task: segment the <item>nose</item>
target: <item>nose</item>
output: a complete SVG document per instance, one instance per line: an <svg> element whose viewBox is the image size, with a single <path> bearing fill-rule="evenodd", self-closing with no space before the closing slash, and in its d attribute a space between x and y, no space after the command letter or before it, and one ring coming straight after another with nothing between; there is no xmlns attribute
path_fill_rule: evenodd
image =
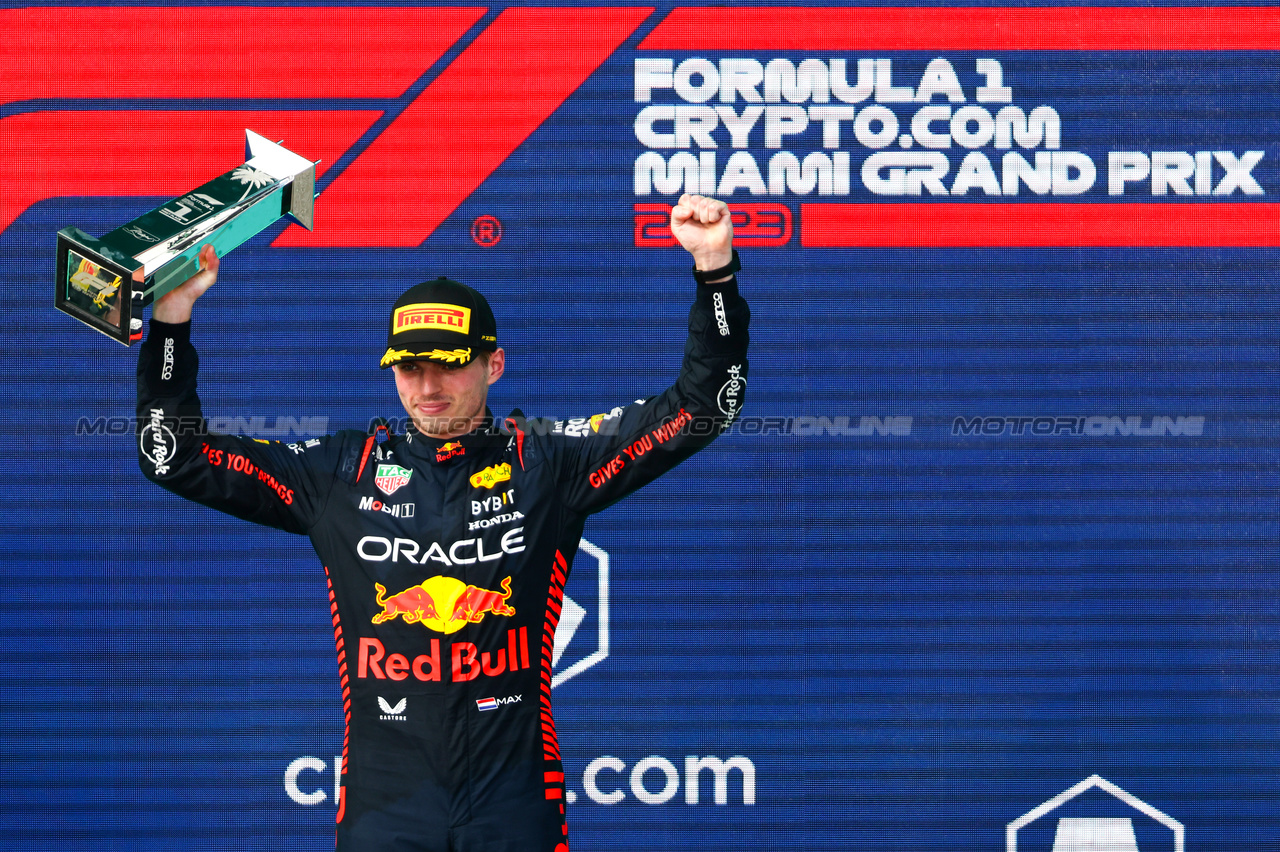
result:
<svg viewBox="0 0 1280 852"><path fill-rule="evenodd" d="M443 390L443 372L437 365L423 364L417 373L418 383L418 391L427 397L435 396Z"/></svg>

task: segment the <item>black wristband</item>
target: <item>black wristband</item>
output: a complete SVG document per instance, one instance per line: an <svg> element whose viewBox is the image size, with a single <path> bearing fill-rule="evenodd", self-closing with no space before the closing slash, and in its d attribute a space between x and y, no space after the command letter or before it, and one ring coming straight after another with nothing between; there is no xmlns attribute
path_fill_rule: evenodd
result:
<svg viewBox="0 0 1280 852"><path fill-rule="evenodd" d="M730 263L720 268L708 271L697 270L696 263L693 270L694 277L698 284L707 284L727 277L742 269L737 251L733 248Z"/></svg>

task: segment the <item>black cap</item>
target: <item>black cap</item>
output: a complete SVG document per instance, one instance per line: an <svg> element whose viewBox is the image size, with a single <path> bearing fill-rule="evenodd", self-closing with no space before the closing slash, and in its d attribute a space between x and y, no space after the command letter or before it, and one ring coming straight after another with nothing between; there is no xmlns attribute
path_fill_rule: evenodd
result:
<svg viewBox="0 0 1280 852"><path fill-rule="evenodd" d="M472 361L480 351L493 351L497 349L496 324L493 314L484 296L472 288L442 276L436 280L417 284L401 295L392 308L387 350L380 362L382 369L406 360L430 360L464 366Z"/></svg>

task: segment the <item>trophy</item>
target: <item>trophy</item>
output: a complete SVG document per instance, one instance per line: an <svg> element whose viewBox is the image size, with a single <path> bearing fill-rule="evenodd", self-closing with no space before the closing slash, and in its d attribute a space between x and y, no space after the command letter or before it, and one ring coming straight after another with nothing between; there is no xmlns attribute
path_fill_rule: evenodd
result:
<svg viewBox="0 0 1280 852"><path fill-rule="evenodd" d="M58 231L55 307L127 346L142 338L142 309L188 279L199 270L198 253L203 245L211 244L222 257L287 214L305 228L312 229L316 164L246 129L246 163L97 239L72 226Z"/></svg>

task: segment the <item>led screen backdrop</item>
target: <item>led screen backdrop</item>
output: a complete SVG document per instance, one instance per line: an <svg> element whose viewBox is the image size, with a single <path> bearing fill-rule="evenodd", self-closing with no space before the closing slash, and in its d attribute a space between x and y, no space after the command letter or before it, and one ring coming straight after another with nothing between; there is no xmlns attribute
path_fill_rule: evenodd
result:
<svg viewBox="0 0 1280 852"><path fill-rule="evenodd" d="M692 279L662 222L680 191L714 193L732 203L754 328L745 406L727 435L677 470L591 521L568 588L554 684L574 849L1121 850L1271 850L1280 836L1280 613L1277 609L1278 355L1280 9L1265 7L1109 7L535 6L36 6L0 9L0 275L7 298L0 453L0 638L0 847L29 850L329 850L343 713L324 576L306 540L234 521L151 487L137 470L132 415L135 354L52 310L54 232L70 224L98 236L242 162L245 127L320 161L314 233L280 223L231 254L194 322L205 408L214 429L289 443L402 415L389 377L378 369L389 305L406 286L444 273L484 290L494 305L510 369L490 397L495 411L584 418L665 388L678 371Z"/></svg>

